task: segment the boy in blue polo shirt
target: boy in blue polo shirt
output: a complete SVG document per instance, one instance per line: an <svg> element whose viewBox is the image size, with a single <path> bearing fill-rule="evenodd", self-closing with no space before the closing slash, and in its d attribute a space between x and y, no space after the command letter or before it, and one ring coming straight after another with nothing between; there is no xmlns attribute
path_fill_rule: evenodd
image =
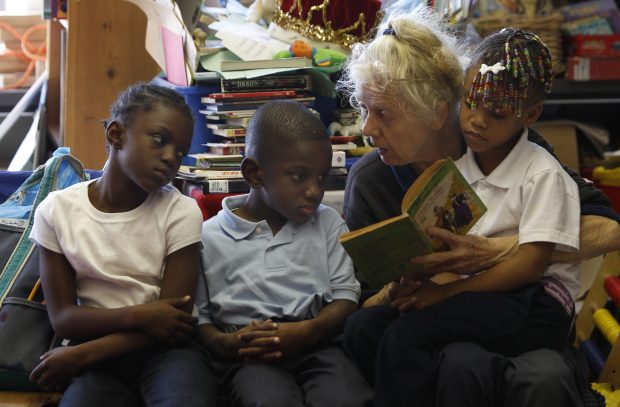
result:
<svg viewBox="0 0 620 407"><path fill-rule="evenodd" d="M251 187L250 194L226 198L218 215L204 223L202 233L204 247L202 254L204 280L197 294L201 343L213 354L215 369L221 374L231 402L234 406L278 405L295 406L314 405L337 406L362 406L371 404L372 391L333 339L341 332L346 319L356 308L361 288L354 276L352 263L337 240L347 230L344 220L334 209L320 204L324 194L324 181L331 164L332 147L321 120L297 102L275 101L260 107L249 122L246 139L246 155L241 167L244 177Z"/></svg>

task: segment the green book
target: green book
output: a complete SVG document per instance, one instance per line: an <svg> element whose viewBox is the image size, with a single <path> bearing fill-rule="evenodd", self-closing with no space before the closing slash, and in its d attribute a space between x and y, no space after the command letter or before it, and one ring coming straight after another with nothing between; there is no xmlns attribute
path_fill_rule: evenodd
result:
<svg viewBox="0 0 620 407"><path fill-rule="evenodd" d="M486 207L451 159L437 161L420 175L405 194L401 206L402 214L342 235L339 240L368 284L373 288L380 288L390 281L394 281L407 274L423 271L423 267L409 263L411 257L446 249L441 241L430 239L425 232L430 226L438 226L459 234L465 234L486 211Z"/></svg>

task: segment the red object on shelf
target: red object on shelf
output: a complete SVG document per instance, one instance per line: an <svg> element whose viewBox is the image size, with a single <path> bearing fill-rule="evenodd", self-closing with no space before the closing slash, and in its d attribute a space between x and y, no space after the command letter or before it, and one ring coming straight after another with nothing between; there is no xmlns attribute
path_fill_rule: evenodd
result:
<svg viewBox="0 0 620 407"><path fill-rule="evenodd" d="M216 215L222 207L221 203L224 198L228 196L239 195L234 193L214 193L204 194L200 188L193 188L190 193L191 197L196 200L201 210L203 217L203 221L208 219Z"/></svg>
<svg viewBox="0 0 620 407"><path fill-rule="evenodd" d="M620 214L620 187L609 186L603 185L599 183L594 183L605 195L610 201L614 210L618 214Z"/></svg>
<svg viewBox="0 0 620 407"><path fill-rule="evenodd" d="M590 57L620 57L620 34L616 34L612 35L580 35L567 37L568 39L569 49L568 54L569 56Z"/></svg>
<svg viewBox="0 0 620 407"><path fill-rule="evenodd" d="M582 57L575 56L567 58L566 79L574 81L612 80L620 80L620 56L616 57Z"/></svg>

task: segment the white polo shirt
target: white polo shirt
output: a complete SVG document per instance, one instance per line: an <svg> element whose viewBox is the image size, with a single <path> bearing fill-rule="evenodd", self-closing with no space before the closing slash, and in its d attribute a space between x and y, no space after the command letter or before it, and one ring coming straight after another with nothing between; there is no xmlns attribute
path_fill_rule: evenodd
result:
<svg viewBox="0 0 620 407"><path fill-rule="evenodd" d="M354 275L352 262L338 241L338 237L348 230L343 219L333 208L321 205L310 221L298 226L288 221L274 237L266 221L250 222L231 212L245 203L246 195L226 197L222 203L223 208L218 215L204 222L202 232L203 246L202 257L204 277L200 283L195 302L199 309L199 324L209 323L221 326L245 326L253 319L263 320L270 318L296 321L314 318L325 305L337 299L344 299L357 302L360 294L360 286Z"/></svg>
<svg viewBox="0 0 620 407"><path fill-rule="evenodd" d="M527 129L525 129L517 143L509 154L493 172L487 176L481 172L470 149L455 163L485 204L488 210L468 233L490 237L500 237L518 234L519 244L531 242L551 242L556 244L556 250L575 251L579 249L580 203L577 185L563 169L558 161L544 149L527 140ZM568 289L574 299L579 291L579 265L573 264L556 263L550 265L545 275L555 277Z"/></svg>

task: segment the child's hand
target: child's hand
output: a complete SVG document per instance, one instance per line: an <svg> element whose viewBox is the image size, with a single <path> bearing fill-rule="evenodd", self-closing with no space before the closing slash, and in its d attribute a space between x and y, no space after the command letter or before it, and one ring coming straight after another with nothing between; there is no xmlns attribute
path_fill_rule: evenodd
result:
<svg viewBox="0 0 620 407"><path fill-rule="evenodd" d="M84 358L80 356L79 351L77 346L68 346L55 348L47 352L40 357L40 362L33 370L30 375L30 381L47 390L52 391L61 391L65 389L70 379L80 373L83 368L81 364Z"/></svg>
<svg viewBox="0 0 620 407"><path fill-rule="evenodd" d="M272 363L278 361L281 357L281 353L277 348L278 341L275 336L277 325L271 320L260 321L252 320L251 324L243 328L236 333L230 335L228 346L229 352L233 358L241 359L247 362L255 362Z"/></svg>
<svg viewBox="0 0 620 407"><path fill-rule="evenodd" d="M391 306L402 312L407 312L413 309L420 309L440 302L449 297L447 285L437 284L431 280L427 280L422 282L417 282L417 286L413 294L401 296L392 301Z"/></svg>
<svg viewBox="0 0 620 407"><path fill-rule="evenodd" d="M190 299L189 295L181 298L175 298L163 299L150 303L137 306L138 318L138 322L144 332L150 336L168 344L177 344L186 341L192 332L194 326L197 322L197 318L184 311L183 308Z"/></svg>
<svg viewBox="0 0 620 407"><path fill-rule="evenodd" d="M273 332L275 349L279 354L278 360L291 357L304 350L308 345L308 339L310 335L307 331L307 326L306 321L302 321L298 322L293 322L277 323L275 332Z"/></svg>

